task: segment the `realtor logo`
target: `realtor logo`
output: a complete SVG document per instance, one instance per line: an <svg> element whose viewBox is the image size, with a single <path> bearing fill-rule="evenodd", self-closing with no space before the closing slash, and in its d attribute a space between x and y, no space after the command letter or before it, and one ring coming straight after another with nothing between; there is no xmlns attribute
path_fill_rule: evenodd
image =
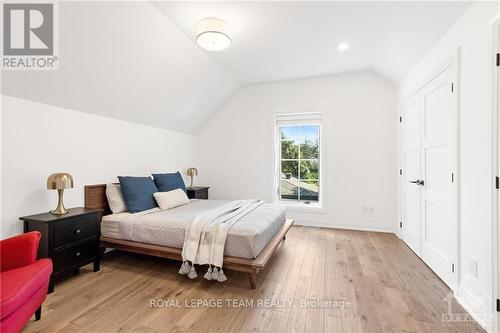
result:
<svg viewBox="0 0 500 333"><path fill-rule="evenodd" d="M38 70L57 69L56 42L56 17L55 13L56 5L53 3L17 3L4 3L2 16L3 18L3 43L2 41L3 50L2 69L25 69Z"/></svg>
<svg viewBox="0 0 500 333"><path fill-rule="evenodd" d="M4 4L4 11L3 15L4 23L4 55L53 55L53 4Z"/></svg>

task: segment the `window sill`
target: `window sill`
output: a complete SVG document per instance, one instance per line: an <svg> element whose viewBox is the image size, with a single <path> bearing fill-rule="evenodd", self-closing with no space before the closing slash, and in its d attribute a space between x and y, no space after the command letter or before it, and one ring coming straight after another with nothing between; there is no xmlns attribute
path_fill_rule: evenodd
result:
<svg viewBox="0 0 500 333"><path fill-rule="evenodd" d="M281 201L277 201L276 203L285 207L287 211L293 212L306 213L311 213L326 214L327 212L325 208L320 204L311 204L297 203L293 203Z"/></svg>

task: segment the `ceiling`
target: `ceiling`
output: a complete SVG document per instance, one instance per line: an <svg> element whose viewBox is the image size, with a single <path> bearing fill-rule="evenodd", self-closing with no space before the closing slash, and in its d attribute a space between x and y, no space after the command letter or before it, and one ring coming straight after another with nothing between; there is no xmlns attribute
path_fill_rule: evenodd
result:
<svg viewBox="0 0 500 333"><path fill-rule="evenodd" d="M2 71L2 94L23 98L75 110L195 134L242 85L254 83L324 75L370 69L396 83L402 79L469 6L470 2L164 2L132 1L98 2L69 1L60 3L60 26L59 33L60 63L58 71ZM204 51L196 45L194 31L197 20L207 17L217 17L225 20L232 26L232 46L223 52ZM338 52L337 45L342 42L350 43L350 48L342 54Z"/></svg>
<svg viewBox="0 0 500 333"><path fill-rule="evenodd" d="M59 34L60 62L58 71L2 71L2 94L18 97L76 110L148 125L190 133L196 133L235 91L240 84L195 45L149 2L79 2L60 2L60 25Z"/></svg>
<svg viewBox="0 0 500 333"><path fill-rule="evenodd" d="M394 82L400 81L462 14L471 2L444 1L392 2L327 2L281 2L277 1L261 2L152 2L155 6L194 42L196 22L202 18L217 17L229 23L232 29L232 46L223 52L205 52L217 63L243 84L332 74L367 69L373 69ZM349 43L350 47L347 52L338 52L337 45L343 42Z"/></svg>

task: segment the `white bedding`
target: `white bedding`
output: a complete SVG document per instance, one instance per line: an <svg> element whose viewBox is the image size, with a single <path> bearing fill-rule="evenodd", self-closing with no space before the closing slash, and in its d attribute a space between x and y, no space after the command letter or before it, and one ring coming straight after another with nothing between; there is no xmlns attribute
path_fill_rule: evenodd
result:
<svg viewBox="0 0 500 333"><path fill-rule="evenodd" d="M101 223L101 235L107 237L179 248L183 246L186 226L190 223L196 215L222 205L229 201L213 200L192 200L189 204L168 210L161 210L157 208L137 213L121 213L104 216ZM270 204L263 204L234 224L230 230L226 242L225 255L251 259L256 257L278 231L285 221L284 207L278 205Z"/></svg>

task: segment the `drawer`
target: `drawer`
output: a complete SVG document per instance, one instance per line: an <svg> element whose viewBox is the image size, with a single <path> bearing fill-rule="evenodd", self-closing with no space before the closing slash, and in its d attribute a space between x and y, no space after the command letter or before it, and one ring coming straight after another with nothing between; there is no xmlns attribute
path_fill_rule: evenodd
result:
<svg viewBox="0 0 500 333"><path fill-rule="evenodd" d="M196 191L196 198L201 199L208 199L208 189L204 189Z"/></svg>
<svg viewBox="0 0 500 333"><path fill-rule="evenodd" d="M55 252L53 257L54 265L54 272L57 272L63 270L68 267L75 266L89 260L93 259L97 254L97 241L93 240L93 241L88 242L73 246L66 249L60 250Z"/></svg>
<svg viewBox="0 0 500 333"><path fill-rule="evenodd" d="M96 220L95 216L84 216L66 223L62 224L56 224L54 227L54 244L55 248L71 244L78 241L95 236L97 236L97 229Z"/></svg>

